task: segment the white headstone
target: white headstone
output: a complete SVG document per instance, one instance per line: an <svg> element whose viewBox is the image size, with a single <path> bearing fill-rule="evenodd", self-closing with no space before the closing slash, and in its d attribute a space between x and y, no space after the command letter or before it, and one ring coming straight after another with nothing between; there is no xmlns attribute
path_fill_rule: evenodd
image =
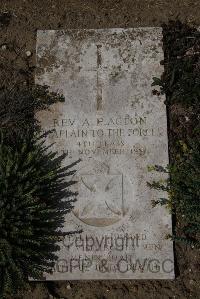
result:
<svg viewBox="0 0 200 299"><path fill-rule="evenodd" d="M66 166L78 158L82 159L75 178L78 182L75 188L79 194L72 212L66 216L65 231L84 231L77 234L66 237L62 244L58 262L52 275L46 275L47 280L80 279L170 279L174 278L173 243L166 239L166 235L171 233L171 216L165 207L152 208L151 200L168 196L159 191L151 190L146 182L161 178L158 174L148 172L148 166L156 164L164 166L168 164L167 118L163 95L153 95L151 85L153 76L160 77L163 71L160 62L163 58L162 43L162 30L158 28L139 28L133 29L71 30L59 31L53 30L37 31L37 68L36 83L49 85L52 90L61 92L65 97L65 103L57 103L49 110L38 114L44 130L55 129L47 139L47 144L54 142L55 151L67 153Z"/></svg>

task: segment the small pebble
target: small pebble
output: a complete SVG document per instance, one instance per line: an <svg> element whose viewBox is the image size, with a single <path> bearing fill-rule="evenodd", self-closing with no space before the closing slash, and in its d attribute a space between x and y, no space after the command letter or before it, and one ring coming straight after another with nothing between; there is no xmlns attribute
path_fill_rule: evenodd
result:
<svg viewBox="0 0 200 299"><path fill-rule="evenodd" d="M32 55L31 51L26 51L26 56L29 57Z"/></svg>
<svg viewBox="0 0 200 299"><path fill-rule="evenodd" d="M1 46L2 51L3 50L6 50L7 48L7 46L5 44Z"/></svg>
<svg viewBox="0 0 200 299"><path fill-rule="evenodd" d="M189 117L185 116L186 123L187 122L190 120Z"/></svg>
<svg viewBox="0 0 200 299"><path fill-rule="evenodd" d="M67 286L68 291L69 290L71 289L71 285L69 283Z"/></svg>

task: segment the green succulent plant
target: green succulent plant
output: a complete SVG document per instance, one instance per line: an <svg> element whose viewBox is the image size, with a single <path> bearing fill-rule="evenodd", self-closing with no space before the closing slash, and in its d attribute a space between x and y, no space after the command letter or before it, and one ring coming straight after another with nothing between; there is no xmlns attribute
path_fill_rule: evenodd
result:
<svg viewBox="0 0 200 299"><path fill-rule="evenodd" d="M176 21L177 22L171 22L163 26L163 45L165 57L163 62L165 69L163 76L159 78L154 77L152 86L161 86L161 92L167 94L167 104L180 103L187 107L194 105L199 107L200 89L200 33L198 30L180 22Z"/></svg>
<svg viewBox="0 0 200 299"><path fill-rule="evenodd" d="M15 146L9 146L1 136L0 145L0 295L2 299L8 294L14 294L26 282L28 277L36 279L41 279L44 272L50 273L57 258L56 251L59 250L59 242L63 236L62 228L64 225L64 216L71 210L77 194L69 189L75 182L71 180L71 176L76 172L72 169L79 161L76 162L66 167L62 167L62 162L65 156L59 156L46 147L42 136L31 138L26 137L17 139Z"/></svg>
<svg viewBox="0 0 200 299"><path fill-rule="evenodd" d="M166 205L172 213L177 215L177 218L182 220L177 221L177 225L172 238L175 240L183 242L194 247L200 248L200 206L199 202L200 198L200 141L198 140L194 141L192 139L188 145L182 142L179 142L180 146L180 151L176 158L176 162L169 165L167 169L162 169L161 172L168 172L170 176L166 181L162 182L158 181L154 181L150 183L147 183L150 188L159 190L168 191L168 198L159 198L152 201L152 206L161 205ZM150 171L160 171L157 166L151 167Z"/></svg>
<svg viewBox="0 0 200 299"><path fill-rule="evenodd" d="M164 60L161 64L164 64L164 72L161 78L153 78L153 82L152 86L160 86L160 91L166 95L166 101L169 119L169 134L170 164L168 168L160 171L169 173L169 178L164 185L158 181L148 183L149 187L160 190L168 191L168 199L160 198L153 201L153 206L158 204L165 205L176 215L176 226L174 229L173 239L183 242L194 247L200 248L200 150L200 121L199 117L200 109L200 32L196 29L189 26L178 21L163 25L163 36ZM159 171L159 166L154 166L149 169ZM181 112L172 115L172 110Z"/></svg>
<svg viewBox="0 0 200 299"><path fill-rule="evenodd" d="M40 130L40 124L36 117L36 113L42 110L47 110L53 104L60 102L64 102L64 97L57 93L50 91L48 86L44 86L32 84L28 85L20 84L13 84L6 87L2 87L0 90L0 128L4 130L5 134L4 134L7 139L7 142L11 143L15 145L18 136L26 135L30 138L35 132Z"/></svg>

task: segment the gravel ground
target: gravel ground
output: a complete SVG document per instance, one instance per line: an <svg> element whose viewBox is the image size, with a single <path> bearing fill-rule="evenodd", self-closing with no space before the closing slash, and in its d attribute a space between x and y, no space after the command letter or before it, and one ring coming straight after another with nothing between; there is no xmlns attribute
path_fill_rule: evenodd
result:
<svg viewBox="0 0 200 299"><path fill-rule="evenodd" d="M6 78L26 80L27 76L32 79L34 73L35 59L36 33L37 29L94 28L125 27L152 26L161 26L161 24L170 20L178 19L189 24L199 26L200 24L200 1L178 0L171 1L167 0L118 0L114 1L110 0L89 0L59 0L55 1L41 0L0 0L0 63L1 69L0 76L1 84ZM45 283L31 283L31 289L20 294L18 298L23 299L43 299L47 298L100 299L173 299L200 298L200 274L199 251L180 245L176 245L176 279L173 281L106 281L89 281Z"/></svg>

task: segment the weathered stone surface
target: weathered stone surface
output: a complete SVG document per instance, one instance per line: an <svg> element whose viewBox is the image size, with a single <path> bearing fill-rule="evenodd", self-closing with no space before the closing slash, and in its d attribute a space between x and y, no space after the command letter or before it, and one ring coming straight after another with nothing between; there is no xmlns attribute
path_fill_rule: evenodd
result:
<svg viewBox="0 0 200 299"><path fill-rule="evenodd" d="M157 174L148 172L147 167L153 164L167 166L168 160L167 121L163 95L153 95L151 85L153 76L159 77L163 70L159 62L163 59L161 39L162 33L160 28L139 28L135 29L114 29L92 30L38 31L37 40L37 59L38 69L35 82L48 85L55 91L63 92L65 99L65 103L60 103L53 106L50 111L40 113L38 117L42 123L44 130L54 129L53 133L47 138L47 143L55 142L54 148L60 152L67 152L66 164L82 157L76 177L78 182L76 188L79 193L78 198L72 213L66 216L66 231L75 230L84 230L81 234L72 235L64 240L59 255L59 260L52 275L47 275L48 280L78 279L169 279L174 277L173 264L173 243L165 239L166 235L171 233L171 217L164 207L152 208L150 201L167 195L148 188L147 182L161 177Z"/></svg>

